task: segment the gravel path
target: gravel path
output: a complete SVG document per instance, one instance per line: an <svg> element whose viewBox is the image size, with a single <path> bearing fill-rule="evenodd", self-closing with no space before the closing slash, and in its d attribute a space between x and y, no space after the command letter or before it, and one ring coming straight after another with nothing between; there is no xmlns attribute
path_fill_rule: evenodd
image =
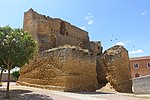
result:
<svg viewBox="0 0 150 100"><path fill-rule="evenodd" d="M102 92L98 91L96 92L87 92L77 93L65 92L55 91L43 89L30 87L20 86L16 86L15 83L11 83L10 90L10 100L150 100L150 96L145 96L139 95L141 96L135 96L134 94L130 94L114 93ZM4 84L1 88L0 86L0 100L8 100L3 97L5 97L5 93L6 85L4 82Z"/></svg>

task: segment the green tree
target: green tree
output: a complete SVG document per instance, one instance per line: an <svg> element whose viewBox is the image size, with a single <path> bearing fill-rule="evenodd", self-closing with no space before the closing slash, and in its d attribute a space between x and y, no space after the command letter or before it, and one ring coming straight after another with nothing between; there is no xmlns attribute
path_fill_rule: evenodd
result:
<svg viewBox="0 0 150 100"><path fill-rule="evenodd" d="M13 71L12 74L12 76L16 78L18 81L18 79L20 75L19 71Z"/></svg>
<svg viewBox="0 0 150 100"><path fill-rule="evenodd" d="M9 92L10 76L10 71L13 67L18 66L22 66L29 61L30 58L33 57L34 53L36 50L36 41L32 39L30 35L26 32L25 32L21 29L12 29L11 27L7 26L3 27L0 27L0 58L1 64L7 65L6 66L7 71L8 69L8 78L6 94L6 98L9 98Z"/></svg>

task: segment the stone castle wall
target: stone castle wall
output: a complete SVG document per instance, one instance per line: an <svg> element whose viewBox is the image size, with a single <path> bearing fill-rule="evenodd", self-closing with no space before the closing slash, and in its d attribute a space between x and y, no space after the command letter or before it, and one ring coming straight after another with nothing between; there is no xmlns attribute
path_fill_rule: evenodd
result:
<svg viewBox="0 0 150 100"><path fill-rule="evenodd" d="M48 16L43 15L39 14L31 9L29 11L25 12L24 17L24 30L32 34L32 35L39 43L39 47L40 51L46 50L52 48L65 45L66 44L72 45L79 46L85 49L91 50L91 52L93 52L92 49L93 50L90 44L89 35L88 37L88 32L85 31L81 29L74 26L67 22L57 18L51 18ZM97 45L96 44L97 48L101 48L101 44ZM102 50L98 50L98 54L100 51Z"/></svg>
<svg viewBox="0 0 150 100"><path fill-rule="evenodd" d="M20 75L18 83L24 85L39 87L50 89L60 90L67 91L95 91L97 88L96 69L96 61L95 56L91 55L88 51L81 49L77 48L73 46L74 47L63 47L51 49L49 51L45 51L41 53L40 53L39 57L35 58L35 59L30 61L30 63L21 68Z"/></svg>
<svg viewBox="0 0 150 100"><path fill-rule="evenodd" d="M115 46L107 50L103 54L102 52L101 41L94 42L89 40L88 32L87 32L76 27L67 22L57 18L54 19L44 15L39 14L31 9L29 11L25 12L24 17L24 30L28 32L38 41L39 49L38 56L34 59L30 61L30 63L21 68L20 75L18 83L23 85L32 86L50 89L56 90L71 91L94 91L98 88L105 86L107 82L110 82L114 89L119 92L131 92L132 80L130 80L131 77L129 67L129 59L127 50L121 46Z"/></svg>
<svg viewBox="0 0 150 100"><path fill-rule="evenodd" d="M117 46L119 45L112 47L104 52L97 60L97 68L98 80L100 87L104 86L107 82L110 82L114 89L119 92L132 92L132 83L130 70L129 61L128 51L122 46Z"/></svg>

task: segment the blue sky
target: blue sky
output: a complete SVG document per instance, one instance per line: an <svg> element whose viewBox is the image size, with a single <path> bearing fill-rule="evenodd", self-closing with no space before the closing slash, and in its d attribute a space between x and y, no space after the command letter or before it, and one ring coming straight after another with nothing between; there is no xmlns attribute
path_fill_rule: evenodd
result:
<svg viewBox="0 0 150 100"><path fill-rule="evenodd" d="M9 25L14 28L22 28L23 26L23 15L25 11L29 10L29 8L32 8L39 13L49 16L54 17L60 18L69 22L74 25L84 29L89 32L90 38L91 40L96 41L101 41L103 46L105 50L116 44L120 44L125 46L124 47L128 50L130 57L145 56L150 54L149 40L150 36L150 0L1 0L0 5L0 26L2 26Z"/></svg>

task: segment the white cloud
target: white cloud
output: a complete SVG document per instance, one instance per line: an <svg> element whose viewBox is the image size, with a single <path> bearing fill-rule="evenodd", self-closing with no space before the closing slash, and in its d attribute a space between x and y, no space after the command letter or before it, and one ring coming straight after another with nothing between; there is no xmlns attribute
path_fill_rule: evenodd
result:
<svg viewBox="0 0 150 100"><path fill-rule="evenodd" d="M118 42L114 45L121 45L123 46L127 43L122 42Z"/></svg>
<svg viewBox="0 0 150 100"><path fill-rule="evenodd" d="M84 30L87 28L85 27L78 27Z"/></svg>
<svg viewBox="0 0 150 100"><path fill-rule="evenodd" d="M87 22L88 25L90 25L94 23L94 16L91 15L91 13L87 13L89 14L84 18Z"/></svg>
<svg viewBox="0 0 150 100"><path fill-rule="evenodd" d="M91 15L91 13L88 13L88 15Z"/></svg>
<svg viewBox="0 0 150 100"><path fill-rule="evenodd" d="M124 41L120 41L115 44L116 45L120 45L124 46L131 43L132 42L134 42L134 39L130 39L132 40Z"/></svg>
<svg viewBox="0 0 150 100"><path fill-rule="evenodd" d="M134 42L134 39L130 40L124 42L128 43Z"/></svg>
<svg viewBox="0 0 150 100"><path fill-rule="evenodd" d="M89 20L88 23L88 25L90 25L94 23L94 21L93 20Z"/></svg>
<svg viewBox="0 0 150 100"><path fill-rule="evenodd" d="M92 15L89 15L85 17L85 20L90 20L94 18Z"/></svg>
<svg viewBox="0 0 150 100"><path fill-rule="evenodd" d="M143 53L145 51L141 50L132 50L134 51L130 51L129 54L134 54Z"/></svg>
<svg viewBox="0 0 150 100"><path fill-rule="evenodd" d="M147 14L147 13L148 12L144 11L140 14L143 16Z"/></svg>

